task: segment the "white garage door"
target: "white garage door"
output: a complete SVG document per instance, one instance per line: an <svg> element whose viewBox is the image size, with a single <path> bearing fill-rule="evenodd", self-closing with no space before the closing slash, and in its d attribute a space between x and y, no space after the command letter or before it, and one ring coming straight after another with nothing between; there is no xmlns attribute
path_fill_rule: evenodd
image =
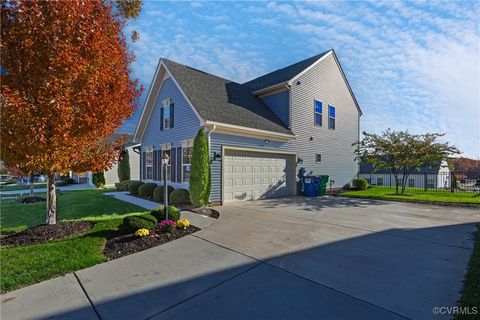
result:
<svg viewBox="0 0 480 320"><path fill-rule="evenodd" d="M223 198L224 202L229 202L247 200L252 200L293 195L295 192L294 166L293 168L294 156L292 155L257 152L233 150L227 149L224 154L223 191Z"/></svg>

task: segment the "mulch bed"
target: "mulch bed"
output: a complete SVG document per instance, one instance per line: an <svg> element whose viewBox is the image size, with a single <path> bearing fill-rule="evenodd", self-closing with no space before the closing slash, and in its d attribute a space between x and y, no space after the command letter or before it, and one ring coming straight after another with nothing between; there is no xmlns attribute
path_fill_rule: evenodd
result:
<svg viewBox="0 0 480 320"><path fill-rule="evenodd" d="M0 238L0 246L10 246L31 245L60 240L65 238L85 231L91 228L93 224L83 221L68 221L64 222L59 222L54 225L39 225L14 234Z"/></svg>
<svg viewBox="0 0 480 320"><path fill-rule="evenodd" d="M15 201L18 203L29 203L44 202L47 200L44 198L34 196L32 197L27 197L19 198Z"/></svg>
<svg viewBox="0 0 480 320"><path fill-rule="evenodd" d="M208 207L203 210L201 208L191 205L184 205L180 206L182 210L186 210L195 213L210 217L216 219L220 218L219 217L219 212L214 209L210 207Z"/></svg>
<svg viewBox="0 0 480 320"><path fill-rule="evenodd" d="M200 230L200 229L194 226L191 226L186 229L177 229L172 233L156 233L152 235L141 237L131 234L125 234L120 230L114 231L107 237L107 241L103 253L109 260L119 258L134 253L145 250L188 235Z"/></svg>

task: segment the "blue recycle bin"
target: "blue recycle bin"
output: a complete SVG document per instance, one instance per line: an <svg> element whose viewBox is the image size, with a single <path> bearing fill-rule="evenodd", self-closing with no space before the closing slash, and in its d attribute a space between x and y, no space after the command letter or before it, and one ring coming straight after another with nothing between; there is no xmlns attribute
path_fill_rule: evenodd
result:
<svg viewBox="0 0 480 320"><path fill-rule="evenodd" d="M318 177L310 176L306 176L304 180L304 191L307 197L314 197L318 195L318 186L320 182L320 180Z"/></svg>

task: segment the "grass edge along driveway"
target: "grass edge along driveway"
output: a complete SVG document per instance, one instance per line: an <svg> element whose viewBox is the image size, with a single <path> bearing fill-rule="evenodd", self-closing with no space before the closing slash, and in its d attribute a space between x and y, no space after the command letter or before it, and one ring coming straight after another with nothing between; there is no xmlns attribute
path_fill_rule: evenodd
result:
<svg viewBox="0 0 480 320"><path fill-rule="evenodd" d="M349 191L341 193L342 196L358 198L380 199L389 200L414 201L437 203L447 203L470 204L476 204L480 205L480 194L471 192L458 192L452 193L448 191L431 191L425 192L421 190L413 190L409 189L405 190L405 194L395 194L395 188L385 188L373 187L365 190Z"/></svg>

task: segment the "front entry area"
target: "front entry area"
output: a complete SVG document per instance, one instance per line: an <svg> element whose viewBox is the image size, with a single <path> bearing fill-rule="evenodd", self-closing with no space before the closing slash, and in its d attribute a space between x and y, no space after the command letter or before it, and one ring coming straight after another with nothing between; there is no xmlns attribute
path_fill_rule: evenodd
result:
<svg viewBox="0 0 480 320"><path fill-rule="evenodd" d="M288 154L248 150L230 149L224 149L223 164L223 202L227 203L236 201L253 200L295 195L295 184L295 154Z"/></svg>

